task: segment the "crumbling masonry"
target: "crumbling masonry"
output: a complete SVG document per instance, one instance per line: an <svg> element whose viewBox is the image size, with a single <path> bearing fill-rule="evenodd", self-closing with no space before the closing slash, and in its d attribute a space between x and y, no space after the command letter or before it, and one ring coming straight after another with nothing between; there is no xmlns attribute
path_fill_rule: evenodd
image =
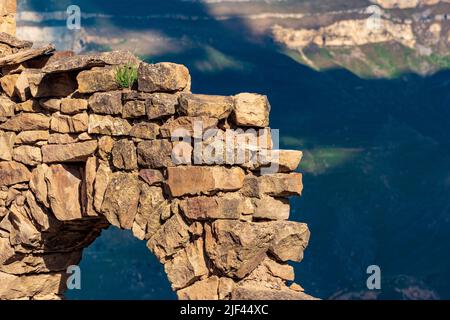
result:
<svg viewBox="0 0 450 320"><path fill-rule="evenodd" d="M78 264L84 250L110 225L131 230L136 237L147 242L148 248L163 264L171 285L180 299L311 299L294 280L294 272L288 261L300 262L309 239L309 230L305 224L288 221L290 208L288 197L301 195L301 174L295 172L303 154L299 151L272 150L269 122L269 104L265 96L245 93L231 97L190 94L190 74L185 66L169 63L146 64L125 51L76 56L67 52L55 52L53 47L37 48L6 33L0 33L0 66L2 70L0 105L0 299L61 299L65 291L68 266ZM116 80L117 69L126 65L138 65L138 79L133 89L121 89ZM9 20L11 1L0 1L1 14Z"/></svg>

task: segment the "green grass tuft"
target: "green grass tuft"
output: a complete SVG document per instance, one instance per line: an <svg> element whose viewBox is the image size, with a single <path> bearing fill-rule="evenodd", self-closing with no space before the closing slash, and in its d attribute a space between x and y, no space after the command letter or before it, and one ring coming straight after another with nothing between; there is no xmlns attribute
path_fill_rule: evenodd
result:
<svg viewBox="0 0 450 320"><path fill-rule="evenodd" d="M123 88L131 89L137 80L138 76L138 70L137 66L131 64L127 64L116 68L115 75L116 82Z"/></svg>

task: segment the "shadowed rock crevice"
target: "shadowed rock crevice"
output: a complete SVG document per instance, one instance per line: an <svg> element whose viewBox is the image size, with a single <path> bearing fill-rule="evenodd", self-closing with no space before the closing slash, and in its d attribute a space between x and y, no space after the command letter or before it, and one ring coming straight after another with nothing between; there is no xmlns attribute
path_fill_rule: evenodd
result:
<svg viewBox="0 0 450 320"><path fill-rule="evenodd" d="M109 224L132 231L137 238L147 241L147 246L163 264L173 288L180 299L312 299L297 285L286 285L294 280L293 269L287 261L301 261L309 239L309 231L305 224L289 221L289 198L302 193L301 174L294 173L303 155L298 151L272 150L269 123L270 106L267 97L257 94L245 93L230 97L197 95L190 92L191 78L188 69L181 65L170 63L147 64L123 52L78 56L57 52L35 57L16 64L4 58L0 118L0 275L3 284L0 293L1 299L46 299L61 298L64 292L67 266L80 262L81 253ZM116 80L116 71L130 63L138 68L136 89L121 89Z"/></svg>

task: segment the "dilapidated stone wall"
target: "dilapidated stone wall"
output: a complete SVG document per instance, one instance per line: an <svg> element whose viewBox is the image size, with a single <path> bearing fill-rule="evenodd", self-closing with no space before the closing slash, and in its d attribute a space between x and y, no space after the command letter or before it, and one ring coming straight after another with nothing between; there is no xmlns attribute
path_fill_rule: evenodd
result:
<svg viewBox="0 0 450 320"><path fill-rule="evenodd" d="M301 173L294 173L303 155L300 151L273 150L269 118L270 106L266 96L247 93L230 96L209 96L190 93L191 78L187 67L171 63L146 64L126 51L75 56L69 52L55 52L53 47L31 48L32 44L0 32L0 44L7 48L0 57L2 71L0 107L0 299L60 299L66 289L66 268L79 263L83 249L93 242L103 229L111 225L131 230L136 237L146 242L149 249L163 264L171 285L180 299L311 299L294 280L294 271L289 261L300 262L309 239L309 230L305 224L288 221L290 210L288 197L301 195L302 189ZM118 71L137 67L137 80L130 89L122 89L117 80Z"/></svg>

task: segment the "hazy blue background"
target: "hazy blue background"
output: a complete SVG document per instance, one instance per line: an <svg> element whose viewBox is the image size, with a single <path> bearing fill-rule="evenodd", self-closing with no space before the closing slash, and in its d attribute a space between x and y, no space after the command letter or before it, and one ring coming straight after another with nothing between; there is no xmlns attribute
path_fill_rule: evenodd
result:
<svg viewBox="0 0 450 320"><path fill-rule="evenodd" d="M68 4L79 4L83 12L111 14L108 18L83 19L84 26L148 33L154 32L171 41L172 49L145 58L152 62L168 60L185 64L190 68L193 79L193 92L229 95L245 91L267 93L272 104L271 127L281 129L282 147L304 150L306 157L300 171L304 172L304 197L292 201L292 219L308 223L313 234L303 262L295 265L298 280L308 293L323 298L364 298L367 265L378 264L382 271L382 298L424 297L450 299L450 74L447 70L426 78L410 74L394 79L363 80L345 70L315 71L301 65L281 53L273 42L264 36L254 34L240 18L217 21L200 1L137 0L95 1L20 1L23 9L39 11L65 10ZM68 297L75 299L175 299L162 268L142 242L133 238L128 232L110 228L86 251L82 263L82 290L69 292ZM125 17L165 13L207 17L199 20L158 18L140 19ZM37 23L49 26L62 23L52 19ZM279 10L284 2L274 2Z"/></svg>

